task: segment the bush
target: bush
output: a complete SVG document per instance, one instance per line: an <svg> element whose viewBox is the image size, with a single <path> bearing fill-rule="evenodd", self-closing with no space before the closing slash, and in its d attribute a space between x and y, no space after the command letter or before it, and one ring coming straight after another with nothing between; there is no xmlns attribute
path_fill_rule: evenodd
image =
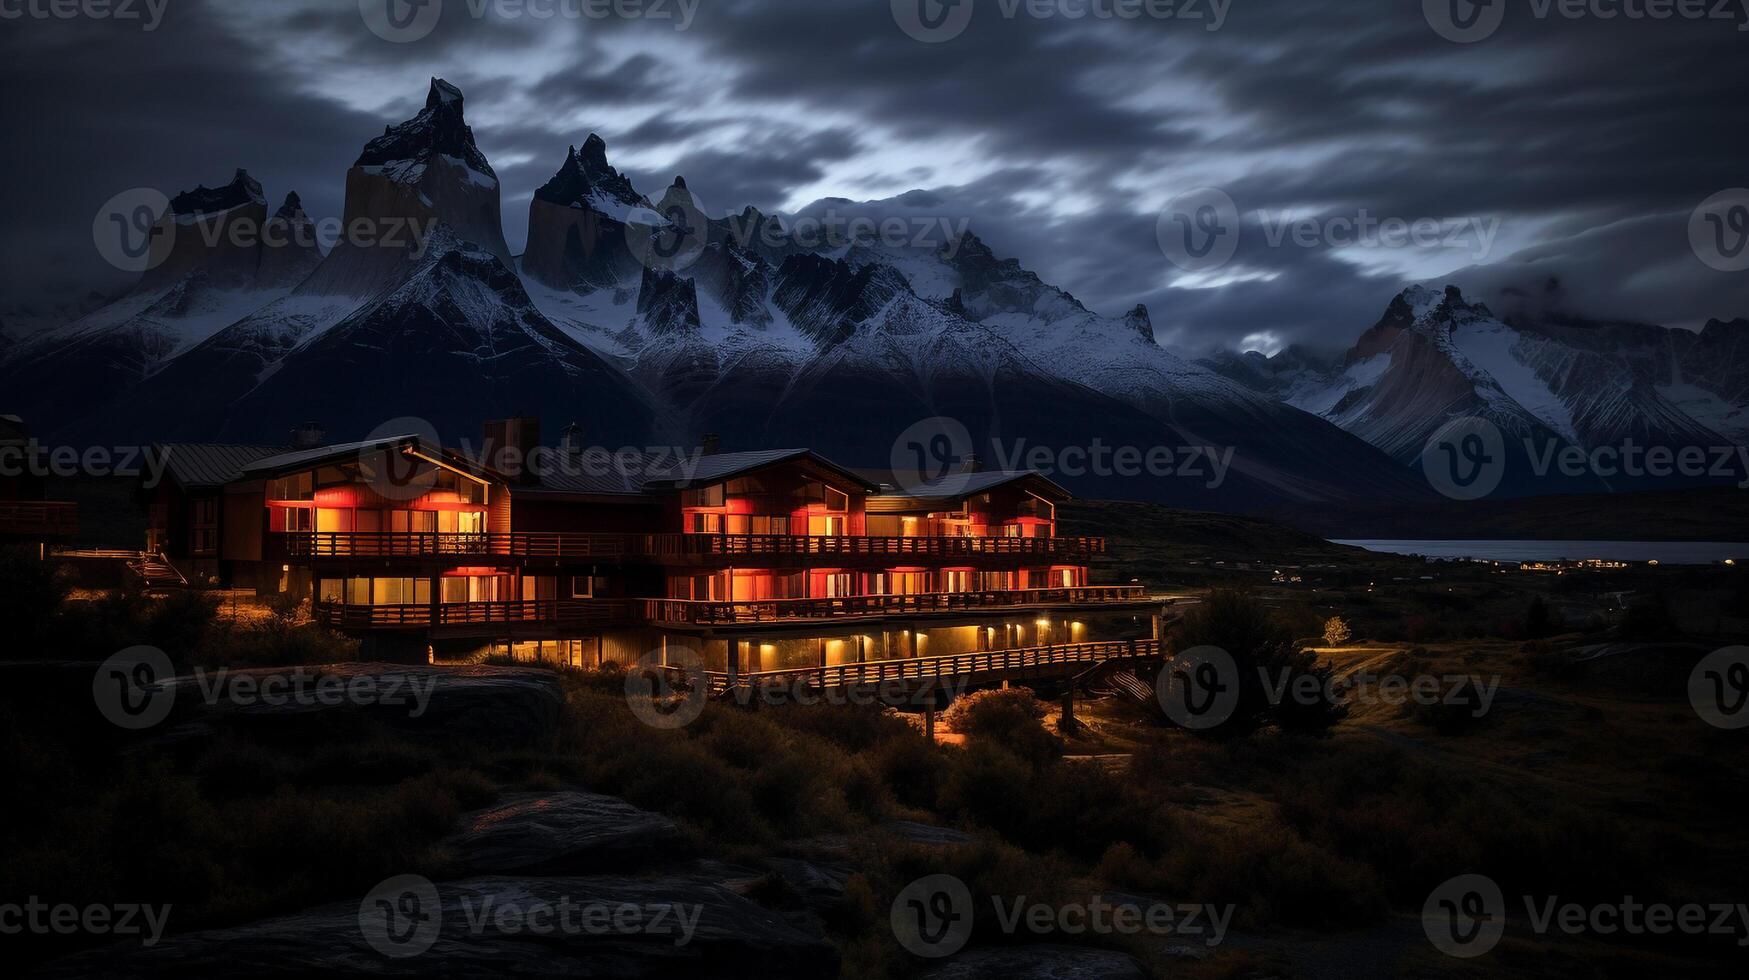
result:
<svg viewBox="0 0 1749 980"><path fill-rule="evenodd" d="M1324 641L1327 646L1340 646L1349 642L1353 635L1352 630L1347 622L1339 617L1332 617L1324 623L1323 633Z"/></svg>
<svg viewBox="0 0 1749 980"><path fill-rule="evenodd" d="M1062 757L1064 742L1045 729L1042 723L1046 710L1029 689L1017 688L977 692L957 700L944 715L944 721L951 730L967 736L968 740L984 742L1001 747L1036 766L1050 763Z"/></svg>
<svg viewBox="0 0 1749 980"><path fill-rule="evenodd" d="M0 548L0 621L5 623L10 636L5 647L9 655L29 659L43 656L40 646L69 592L66 581L50 564L39 559L32 550L21 548Z"/></svg>
<svg viewBox="0 0 1749 980"><path fill-rule="evenodd" d="M1333 667L1318 663L1315 655L1298 647L1288 626L1275 618L1263 603L1247 592L1218 589L1185 616L1179 625L1176 643L1179 651L1202 646L1218 647L1233 658L1237 676L1228 682L1238 685L1238 699L1231 716L1222 723L1201 731L1212 736L1245 735L1269 723L1296 732L1323 733L1347 714L1347 708L1331 699ZM1309 700L1284 696L1287 691L1316 690ZM1285 694L1277 699L1272 688L1277 688Z"/></svg>

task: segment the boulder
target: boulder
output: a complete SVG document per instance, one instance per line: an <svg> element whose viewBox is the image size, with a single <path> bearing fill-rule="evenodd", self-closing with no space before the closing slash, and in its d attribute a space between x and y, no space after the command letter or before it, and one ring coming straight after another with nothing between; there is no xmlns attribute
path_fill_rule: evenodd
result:
<svg viewBox="0 0 1749 980"><path fill-rule="evenodd" d="M573 790L547 793L520 793L507 796L494 806L463 816L458 831L441 843L453 856L455 870L463 874L549 874L590 873L642 863L682 845L681 831L667 817L637 808L619 798Z"/></svg>
<svg viewBox="0 0 1749 980"><path fill-rule="evenodd" d="M820 935L803 932L774 914L720 886L688 878L593 876L561 878L482 877L422 887L435 890L435 903L409 902L401 896L373 896L339 902L239 927L167 937L151 948L131 944L86 952L48 964L45 975L68 977L396 976L622 978L828 978L838 975L837 953ZM374 944L366 938L376 897L415 914L406 918L375 918ZM638 909L639 924L615 926L613 911Z"/></svg>
<svg viewBox="0 0 1749 980"><path fill-rule="evenodd" d="M1108 950L1052 945L1034 945L1017 947L968 950L957 955L948 962L923 974L924 980L1144 980L1148 976L1139 962L1126 954Z"/></svg>
<svg viewBox="0 0 1749 980"><path fill-rule="evenodd" d="M337 713L352 713L401 729L498 744L525 744L553 736L557 732L564 700L557 676L549 670L479 665L451 666L402 666L380 663L349 663L336 665L238 670L179 677L164 686L175 695L176 713L192 710L204 720L254 724L310 724Z"/></svg>

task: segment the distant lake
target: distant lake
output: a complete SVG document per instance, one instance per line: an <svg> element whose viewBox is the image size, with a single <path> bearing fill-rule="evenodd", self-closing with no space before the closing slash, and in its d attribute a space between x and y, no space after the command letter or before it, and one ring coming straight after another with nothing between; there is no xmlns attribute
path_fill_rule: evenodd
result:
<svg viewBox="0 0 1749 980"><path fill-rule="evenodd" d="M1668 564L1712 564L1728 558L1749 559L1749 544L1717 542L1566 541L1552 540L1368 540L1338 540L1333 543L1384 553L1421 555L1439 558L1470 558L1505 561L1537 561L1597 559L1634 562L1655 561Z"/></svg>

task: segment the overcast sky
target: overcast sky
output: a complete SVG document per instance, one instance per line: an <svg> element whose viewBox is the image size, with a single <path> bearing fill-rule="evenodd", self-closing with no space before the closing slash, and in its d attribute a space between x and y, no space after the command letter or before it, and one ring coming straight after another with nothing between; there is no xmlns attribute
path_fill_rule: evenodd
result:
<svg viewBox="0 0 1749 980"><path fill-rule="evenodd" d="M502 179L506 238L520 252L531 193L591 131L607 139L610 160L651 195L681 173L710 211L796 211L824 198L893 201L893 209L960 222L1098 311L1116 315L1145 302L1164 343L1270 349L1292 340L1327 348L1349 345L1408 280L1455 282L1497 304L1503 290L1562 279L1558 303L1576 313L1687 326L1749 314L1749 274L1709 269L1690 246L1690 216L1711 195L1749 185L1749 0L1730 0L1730 20L1539 16L1530 0L1498 0L1505 19L1490 37L1464 45L1435 30L1442 3L1473 14L1467 0L1220 0L1155 1L1174 16L1109 17L1113 0L968 0L942 11L933 0L686 0L665 0L641 18L579 16L589 0L438 0L427 12L398 5L418 40L388 41L366 25L389 0L156 0L126 0L140 19L34 17L29 0L0 0L0 74L5 74L1 309L37 301L44 290L110 282L91 242L91 219L111 195L138 186L176 190L225 182L239 165L261 179L273 204L294 189L315 217L339 214L344 174L366 140L416 111L434 74L463 88L476 138ZM1160 211L1187 190L1219 187L1241 215L1237 256L1216 270L1187 271L1170 261L1158 238ZM1441 222L1422 245L1357 245L1349 233L1297 232L1283 220ZM918 40L917 2L948 17L932 41Z"/></svg>

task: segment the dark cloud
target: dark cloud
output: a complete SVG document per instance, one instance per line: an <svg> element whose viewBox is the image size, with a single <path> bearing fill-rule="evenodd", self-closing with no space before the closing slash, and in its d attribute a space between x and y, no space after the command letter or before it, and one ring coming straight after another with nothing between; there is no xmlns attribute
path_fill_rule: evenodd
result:
<svg viewBox="0 0 1749 980"><path fill-rule="evenodd" d="M248 166L275 196L296 188L315 214L337 214L343 174L364 140L418 108L427 75L442 75L466 89L471 120L504 185L507 239L520 246L529 194L591 130L608 139L610 158L652 196L681 173L713 212L794 207L823 194L879 199L897 211L969 220L981 237L1103 313L1146 301L1163 340L1196 348L1262 334L1324 347L1348 344L1407 280L1456 281L1487 299L1516 285L1560 278L1562 301L1578 311L1686 325L1749 313L1749 281L1701 266L1685 241L1687 214L1712 193L1749 183L1749 36L1734 23L1537 19L1515 3L1500 33L1473 46L1448 43L1427 26L1418 3L1357 3L1350 0L1233 0L1221 31L1192 22L1006 19L998 3L980 2L968 30L945 44L919 44L896 26L888 0L707 0L689 32L661 23L473 18L454 0L429 38L390 44L364 30L354 0L294 0L272 5L171 3L168 22L151 34L107 22L16 22L0 34L11 152L0 158L8 199L0 280L9 302L55 282L77 287L104 279L89 244L89 218L112 193L137 185L176 190ZM1361 215L1499 222L1499 239L1484 258L1440 249L1355 251L1267 243L1263 225L1288 215L1317 221ZM1223 187L1244 214L1244 235L1226 281L1188 289L1155 241L1157 209L1173 194L1204 183Z"/></svg>

